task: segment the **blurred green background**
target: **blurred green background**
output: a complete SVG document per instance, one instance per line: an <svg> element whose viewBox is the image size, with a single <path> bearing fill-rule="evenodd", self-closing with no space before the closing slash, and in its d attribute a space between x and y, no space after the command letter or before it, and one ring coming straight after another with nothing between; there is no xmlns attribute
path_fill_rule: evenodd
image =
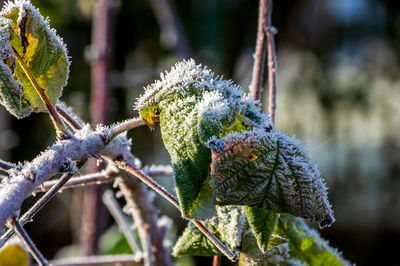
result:
<svg viewBox="0 0 400 266"><path fill-rule="evenodd" d="M279 31L276 40L278 68L278 83L276 127L303 140L329 186L329 196L337 221L331 228L322 230L321 234L349 260L360 265L400 265L398 253L400 233L400 1L390 0L309 0L274 1L272 23ZM176 46L177 35L163 24L159 24L149 0L115 0L113 65L111 111L114 122L138 115L132 108L136 98L143 92L143 87L158 77L160 72L168 69L186 53ZM238 83L246 90L250 82L256 35L258 0L173 0L172 3L193 56L197 63L205 64L217 73ZM64 90L62 99L87 121L89 120L90 80L90 43L93 0L32 0L44 16L50 17L50 23L67 44L72 61L69 84ZM46 114L34 114L24 120L15 120L0 106L0 158L15 162L33 159L38 153L54 142L55 138L51 123ZM79 219L70 207L75 198L73 191L64 191L44 209L28 227L35 241L49 259L62 247L77 241L76 230L79 226ZM138 128L128 133L133 141L132 152L145 164L169 164L169 157L163 146L159 131L150 132L147 128ZM185 223L166 201L157 199L156 203L168 216L173 216L176 229L180 232ZM157 180L167 186L173 181L166 176ZM262 102L267 108L267 98Z"/></svg>

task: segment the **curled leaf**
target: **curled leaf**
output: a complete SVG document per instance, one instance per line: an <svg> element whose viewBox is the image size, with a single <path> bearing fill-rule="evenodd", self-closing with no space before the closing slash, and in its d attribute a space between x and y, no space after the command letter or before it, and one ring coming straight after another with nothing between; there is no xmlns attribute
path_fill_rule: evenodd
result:
<svg viewBox="0 0 400 266"><path fill-rule="evenodd" d="M281 213L288 213L319 222L320 227L328 226L335 220L327 198L327 189L316 167L312 164L308 155L297 140L275 131L268 132L258 129L239 133L233 133L219 140L213 140L210 146L212 150L211 183L214 199L218 205L246 205L274 211Z"/></svg>
<svg viewBox="0 0 400 266"><path fill-rule="evenodd" d="M243 93L239 86L234 85L232 81L227 81L215 76L208 68L197 65L193 60L179 62L167 73L161 75L161 80L157 81L146 88L145 94L139 98L136 108L145 120L151 120L151 115L149 111L157 109L160 114L160 126L164 143L170 155L175 175L176 188L182 211L183 216L199 219L207 219L213 216L215 212L211 194L211 189L208 180L211 157L210 149L204 144L211 138L222 136L228 132L245 130L255 125L266 128L271 126L267 116L262 114L251 97Z"/></svg>
<svg viewBox="0 0 400 266"><path fill-rule="evenodd" d="M49 98L50 102L55 105L62 92L62 88L66 85L68 74L69 62L65 46L62 41L56 34L54 30L49 28L48 22L41 16L38 10L33 7L29 1L16 0L18 1L7 3L0 14L1 25L1 33L3 64L0 64L2 77L1 94L2 102L8 110L15 110L11 113L19 117L27 116L28 112L18 112L20 106L30 111L29 105L34 111L38 112L47 110L46 106L37 92L33 83L44 90L45 95ZM8 98L4 96L14 92L19 98L19 106L12 102L5 102ZM4 55L8 53L8 58Z"/></svg>

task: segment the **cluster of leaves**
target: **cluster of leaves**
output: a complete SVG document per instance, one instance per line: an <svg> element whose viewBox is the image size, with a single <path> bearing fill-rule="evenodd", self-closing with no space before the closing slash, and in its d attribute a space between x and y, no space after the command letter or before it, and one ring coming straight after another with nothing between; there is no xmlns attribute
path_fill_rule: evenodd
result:
<svg viewBox="0 0 400 266"><path fill-rule="evenodd" d="M319 172L298 140L275 130L267 115L261 112L258 102L231 81L227 81L215 76L210 70L190 60L178 63L158 81L147 87L145 93L138 101L136 108L147 123L153 127L157 111L160 116L160 123L163 140L170 155L175 175L176 189L183 218L204 220L207 227L233 250L241 251L241 265L288 264L298 264L305 263L314 265L328 263L340 265L346 262L300 219L296 216L319 222L320 227L328 226L335 220L327 198L326 187ZM69 61L64 44L29 1L18 0L6 5L0 14L0 102L10 113L19 118L25 117L31 113L49 110L49 105L55 105L68 78ZM174 255L196 255L210 256L222 253L194 226L190 223L174 248Z"/></svg>
<svg viewBox="0 0 400 266"><path fill-rule="evenodd" d="M293 244L291 239L299 238L302 232L297 230L291 231L292 237L283 232L274 237L273 233L283 226L289 218L279 218L279 213L286 213L319 222L320 227L328 226L335 220L327 198L327 189L316 166L312 164L307 152L303 149L299 141L273 129L272 125L267 115L261 112L258 102L231 81L227 81L215 76L208 68L197 65L192 59L175 64L171 71L161 75L161 80L157 81L146 88L145 94L140 97L135 107L152 128L155 115L159 112L162 137L170 156L175 175L176 189L183 217L206 220L207 226L231 248L249 254L266 254L266 261L282 261L289 262L293 257L293 253L287 252ZM211 256L221 253L190 223L174 249L174 255L202 255ZM326 246L318 237L313 240L319 247ZM255 242L259 252L250 249ZM327 252L333 257L341 261L337 254ZM302 228L309 230L304 222Z"/></svg>

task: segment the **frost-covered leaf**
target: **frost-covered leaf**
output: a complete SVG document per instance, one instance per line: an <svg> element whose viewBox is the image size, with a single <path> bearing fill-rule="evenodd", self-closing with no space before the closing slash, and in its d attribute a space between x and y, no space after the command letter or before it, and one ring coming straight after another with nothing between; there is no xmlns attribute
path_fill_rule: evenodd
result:
<svg viewBox="0 0 400 266"><path fill-rule="evenodd" d="M8 20L0 19L0 88L0 103L13 115L18 118L22 118L29 115L32 111L28 104L23 100L22 93L22 85L14 79L13 74L16 64L15 59L11 45L9 41L9 36L13 34L11 25L10 25Z"/></svg>
<svg viewBox="0 0 400 266"><path fill-rule="evenodd" d="M288 213L319 222L321 227L328 226L335 220L327 198L327 189L316 166L312 164L307 153L301 146L298 140L276 131L267 132L256 128L250 131L229 134L225 138L212 140L212 149L211 184L213 191L213 197L218 205L246 205L270 210L281 213Z"/></svg>
<svg viewBox="0 0 400 266"><path fill-rule="evenodd" d="M336 266L343 265L349 265L349 262L345 260L337 250L329 246L328 242L322 239L317 232L306 224L303 219L291 216L292 215L284 214L280 218L275 233L289 240L289 254L291 259L295 259L307 265L319 266L328 265Z"/></svg>
<svg viewBox="0 0 400 266"><path fill-rule="evenodd" d="M25 250L24 248L17 244L11 244L7 246L6 246L1 249L0 250L0 266L28 266L30 263L29 255L28 254Z"/></svg>
<svg viewBox="0 0 400 266"><path fill-rule="evenodd" d="M55 105L66 83L68 75L69 63L65 46L54 30L49 28L48 21L44 20L37 9L34 8L29 1L17 0L17 1L6 4L0 14L2 51L3 62L0 63L2 80L1 89L2 93L1 96L3 104L8 98L3 95L8 95L12 92L17 95L13 100L18 99L21 107L25 112L19 112L14 110L20 110L12 103L5 103L6 108L15 111L11 112L18 117L22 117L27 115L29 110L28 106L32 107L34 111L38 112L48 110L33 86L31 81L28 77L29 73L36 80L47 96L51 103ZM28 70L23 68L22 64L25 64ZM18 61L18 54L21 59L22 63Z"/></svg>
<svg viewBox="0 0 400 266"><path fill-rule="evenodd" d="M256 207L244 206L244 210L247 216L249 224L257 241L258 246L262 252L266 252L270 242L270 238L274 230L279 218L279 214L273 211L259 208Z"/></svg>
<svg viewBox="0 0 400 266"><path fill-rule="evenodd" d="M205 226L217 237L223 242L226 243L231 250L236 250L241 244L243 231L246 226L246 217L241 207L229 206L224 207L218 207L217 210L218 214L216 218L204 222ZM188 225L182 235L178 240L173 250L173 256L179 256L191 255L196 256L206 256L223 255L219 249L192 223L189 222Z"/></svg>
<svg viewBox="0 0 400 266"><path fill-rule="evenodd" d="M216 138L222 136L228 132L248 129L254 125L270 129L271 125L266 115L260 113L260 110L250 96L244 94L240 87L235 85L231 82L215 76L208 68L197 65L193 60L179 62L169 72L161 75L161 80L157 81L146 88L146 92L138 101L136 108L140 112L143 119L152 122L152 113L155 109L159 110L161 131L164 143L170 155L175 175L176 188L182 211L183 216L201 219L207 219L214 215L214 205L211 195L211 188L206 180L209 175L209 168L211 161L211 154L210 149L204 145L212 137Z"/></svg>
<svg viewBox="0 0 400 266"><path fill-rule="evenodd" d="M254 266L287 265L295 265L297 264L289 259L289 246L286 239L278 236L271 236L271 240L267 250L264 253L260 250L255 237L252 230L247 230L244 234L242 244L242 249L240 255L239 266Z"/></svg>

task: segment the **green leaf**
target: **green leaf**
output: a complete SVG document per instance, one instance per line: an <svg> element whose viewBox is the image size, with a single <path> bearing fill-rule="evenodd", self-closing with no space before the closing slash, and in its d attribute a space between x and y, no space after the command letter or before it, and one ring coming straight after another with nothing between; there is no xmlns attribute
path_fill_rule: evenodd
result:
<svg viewBox="0 0 400 266"><path fill-rule="evenodd" d="M28 266L30 263L29 255L28 254L25 250L24 248L17 244L11 244L0 249L0 266Z"/></svg>
<svg viewBox="0 0 400 266"><path fill-rule="evenodd" d="M324 240L319 236L318 232L308 226L303 219L284 214L280 218L275 233L289 240L289 245L290 249L289 254L291 259L296 259L307 265L311 265L316 266L321 265L330 265L334 266L345 265L349 265L349 262L345 260L337 250L329 246L328 242Z"/></svg>
<svg viewBox="0 0 400 266"><path fill-rule="evenodd" d="M164 143L171 157L171 161L175 173L176 189L182 211L182 216L199 219L209 219L215 212L211 192L211 188L208 181L211 158L210 148L205 145L212 137L217 137L231 131L239 131L247 129L254 124L269 127L270 123L266 115L261 114L254 101L239 88L230 81L226 81L217 77L208 69L195 64L193 60L179 62L170 72L161 75L161 80L157 81L146 88L145 94L139 98L136 108L140 112L143 119L149 120L149 111L157 108L160 114L160 126Z"/></svg>
<svg viewBox="0 0 400 266"><path fill-rule="evenodd" d="M250 131L240 133L233 133L219 140L213 140L212 147L211 186L213 190L213 197L218 205L246 205L274 211L280 213L288 213L319 222L321 227L328 226L335 220L327 198L327 189L316 167L311 162L307 153L296 139L275 131L268 132L256 128Z"/></svg>
<svg viewBox="0 0 400 266"><path fill-rule="evenodd" d="M216 219L209 220L204 222L205 226L217 237L223 242L226 243L231 250L236 250L241 244L242 239L241 238L243 231L246 225L246 217L241 207L229 206L217 208L218 215ZM192 223L189 222L181 237L178 240L173 250L173 256L180 256L191 255L194 256L206 256L223 255L215 245Z"/></svg>
<svg viewBox="0 0 400 266"><path fill-rule="evenodd" d="M244 206L244 210L247 216L249 224L256 238L258 246L262 252L266 252L268 248L271 236L274 230L279 218L279 214L269 210L262 209L255 207Z"/></svg>
<svg viewBox="0 0 400 266"><path fill-rule="evenodd" d="M34 111L39 112L48 110L37 92L32 81L37 82L53 105L55 105L62 92L62 88L66 85L68 75L69 63L65 46L62 41L56 34L54 30L49 28L48 23L40 14L39 11L32 6L29 1L15 1L7 4L3 9L0 15L3 26L1 34L5 43L4 35L8 35L7 48L6 52L10 54L14 63L16 58L18 64L1 64L1 73L13 74L7 77L9 81L1 83L2 91L15 91L16 86L20 88L19 93L22 98L21 106L25 107L30 106ZM17 117L22 117L26 112L21 115L17 112ZM4 62L5 48L2 52ZM2 92L3 103L6 98ZM7 80L3 76L2 80Z"/></svg>

